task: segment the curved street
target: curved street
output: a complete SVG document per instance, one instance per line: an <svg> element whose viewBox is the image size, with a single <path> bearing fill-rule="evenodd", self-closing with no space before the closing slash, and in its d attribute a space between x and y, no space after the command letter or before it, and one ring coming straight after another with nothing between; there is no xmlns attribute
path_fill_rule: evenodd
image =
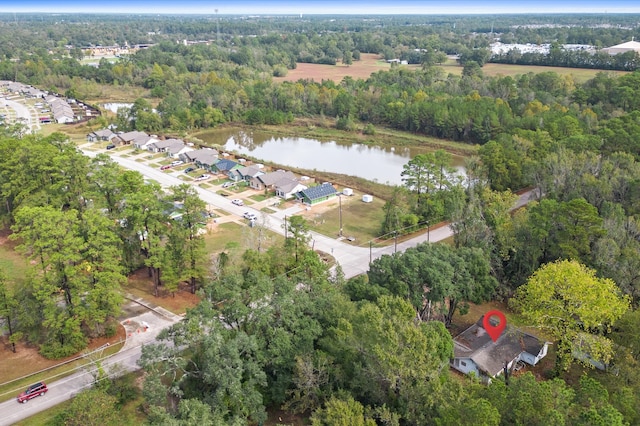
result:
<svg viewBox="0 0 640 426"><path fill-rule="evenodd" d="M117 353L101 361L104 368L113 375L138 370L137 361L140 357L142 346L155 341L156 337L161 330L179 321L181 317L157 307L150 307L145 301L137 300L128 305L144 306L143 312L134 312L121 322L127 331L127 339L123 348ZM451 237L453 233L450 226L444 225L405 241L380 248L359 247L346 244L337 239L314 232L311 233L311 242L316 249L332 254L341 266L346 279L368 272L370 261L383 255L405 250L424 242L437 242ZM94 383L95 363L61 380L48 383L49 393L21 405L13 398L0 404L0 426L7 426L45 410L71 398L76 394ZM140 172L145 177L156 181L165 187L177 185L185 182L175 176L134 160L113 155L111 158L123 167ZM249 211L255 213L260 218L264 213L250 207L233 205L229 199L198 186L194 186L203 200L210 205L241 217L244 212ZM296 206L265 216L263 221L258 220L273 231L284 235L284 224L285 216L289 216L301 211L301 207ZM521 207L530 201L533 190L521 194L514 208ZM95 151L84 150L85 155L93 157L99 153ZM23 389L14 389L16 395Z"/></svg>
<svg viewBox="0 0 640 426"><path fill-rule="evenodd" d="M347 244L335 238L320 234L316 232L311 232L311 243L315 249L331 254L341 266L346 279L368 272L370 261L378 258L384 254L391 254L395 251L403 251L424 242L438 242L453 236L453 232L447 224L423 233L405 241L383 247L360 247ZM110 157L123 167L128 169L137 171L147 178L156 181L164 187L168 187L185 183L171 173L166 173L156 168L135 160L114 155ZM227 198L196 185L196 189L203 201L215 207L239 216L248 211L256 214L260 219L265 213L247 206L236 206ZM284 235L284 224L285 216L290 216L302 211L302 206L296 206L265 216L264 221L258 220L274 232ZM529 190L520 195L513 208L519 208L529 202L534 190ZM99 152L84 150L85 155L94 156Z"/></svg>

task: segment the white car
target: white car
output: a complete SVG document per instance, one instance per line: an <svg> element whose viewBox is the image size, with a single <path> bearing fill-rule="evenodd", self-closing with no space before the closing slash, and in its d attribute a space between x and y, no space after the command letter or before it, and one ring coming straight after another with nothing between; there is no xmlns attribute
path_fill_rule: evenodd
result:
<svg viewBox="0 0 640 426"><path fill-rule="evenodd" d="M239 199L235 199L231 200L232 204L239 206L243 206L244 204L243 200Z"/></svg>
<svg viewBox="0 0 640 426"><path fill-rule="evenodd" d="M211 176L207 174L203 174L201 175L196 178L195 177L195 181L202 181L207 179Z"/></svg>
<svg viewBox="0 0 640 426"><path fill-rule="evenodd" d="M176 160L178 161L174 161L169 164L172 166L177 166L183 164L184 164L184 162L180 160Z"/></svg>
<svg viewBox="0 0 640 426"><path fill-rule="evenodd" d="M257 219L257 215L253 213L249 212L245 212L243 215L244 218L248 220L253 221Z"/></svg>

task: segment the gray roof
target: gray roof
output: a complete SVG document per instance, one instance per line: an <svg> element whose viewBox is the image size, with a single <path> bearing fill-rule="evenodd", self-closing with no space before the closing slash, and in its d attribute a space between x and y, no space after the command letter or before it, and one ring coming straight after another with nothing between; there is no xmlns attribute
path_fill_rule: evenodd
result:
<svg viewBox="0 0 640 426"><path fill-rule="evenodd" d="M454 358L471 358L482 372L492 377L500 373L503 368L505 362L509 363L518 357L521 353L526 352L534 356L538 355L546 343L531 335L508 325L497 340L494 343L483 327L483 316L476 323L454 338Z"/></svg>
<svg viewBox="0 0 640 426"><path fill-rule="evenodd" d="M296 180L285 177L278 181L275 185L276 189L284 193L288 193L292 191L299 185L301 185L306 189L307 187L301 184Z"/></svg>
<svg viewBox="0 0 640 426"><path fill-rule="evenodd" d="M166 151L172 154L176 154L186 146L184 142L185 141L183 141L179 139L170 139L166 141L169 143L166 148Z"/></svg>
<svg viewBox="0 0 640 426"><path fill-rule="evenodd" d="M197 161L202 164L211 165L215 164L218 160L218 151L208 148L200 149L185 153L184 154L186 158L190 161Z"/></svg>
<svg viewBox="0 0 640 426"><path fill-rule="evenodd" d="M171 144L170 140L158 140L160 141L153 142L149 144L151 146L159 150L161 150L167 148Z"/></svg>
<svg viewBox="0 0 640 426"><path fill-rule="evenodd" d="M254 166L246 166L248 167L244 167L237 169L237 173L244 177L248 176L249 177L255 177L266 174L263 171L258 168Z"/></svg>
<svg viewBox="0 0 640 426"><path fill-rule="evenodd" d="M105 138L111 137L113 134L113 132L109 129L102 129L94 132L92 133L96 136L102 138L104 137Z"/></svg>
<svg viewBox="0 0 640 426"><path fill-rule="evenodd" d="M270 173L266 173L257 177L265 186L269 186L273 185L283 178L288 177L286 178L295 179L295 175L290 171L278 170Z"/></svg>
<svg viewBox="0 0 640 426"><path fill-rule="evenodd" d="M333 186L329 183L324 183L324 184L309 188L299 192L305 197L309 199L309 200L313 200L326 197L333 194L336 194L337 192Z"/></svg>
<svg viewBox="0 0 640 426"><path fill-rule="evenodd" d="M149 136L145 133L140 131L130 131L132 132L120 133L119 136L122 140L126 142L130 142L137 138L142 138L140 137Z"/></svg>

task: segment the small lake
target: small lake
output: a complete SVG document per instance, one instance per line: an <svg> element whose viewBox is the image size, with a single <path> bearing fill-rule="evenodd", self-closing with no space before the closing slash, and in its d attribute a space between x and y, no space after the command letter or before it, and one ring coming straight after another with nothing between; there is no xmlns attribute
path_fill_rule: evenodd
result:
<svg viewBox="0 0 640 426"><path fill-rule="evenodd" d="M226 151L242 156L249 156L260 161L270 162L285 166L336 173L360 177L378 183L392 185L402 185L401 174L403 167L413 156L427 151L403 147L385 148L355 143L345 143L293 137L277 137L265 132L228 131L224 132L199 134L198 137L209 144L219 145ZM460 172L464 173L462 157L454 156L452 165Z"/></svg>
<svg viewBox="0 0 640 426"><path fill-rule="evenodd" d="M103 108L110 111L114 113L117 113L118 109L121 108L131 108L133 105L133 103L126 103L112 102L114 103L108 103L102 104Z"/></svg>

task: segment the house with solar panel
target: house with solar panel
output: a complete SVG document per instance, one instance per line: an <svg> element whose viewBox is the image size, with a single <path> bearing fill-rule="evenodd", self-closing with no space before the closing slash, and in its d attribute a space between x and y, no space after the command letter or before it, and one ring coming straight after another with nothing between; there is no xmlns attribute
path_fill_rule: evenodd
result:
<svg viewBox="0 0 640 426"><path fill-rule="evenodd" d="M337 196L337 192L333 186L329 183L323 183L323 184L300 191L296 193L296 197L303 203L310 206L315 205L322 202L327 201Z"/></svg>

